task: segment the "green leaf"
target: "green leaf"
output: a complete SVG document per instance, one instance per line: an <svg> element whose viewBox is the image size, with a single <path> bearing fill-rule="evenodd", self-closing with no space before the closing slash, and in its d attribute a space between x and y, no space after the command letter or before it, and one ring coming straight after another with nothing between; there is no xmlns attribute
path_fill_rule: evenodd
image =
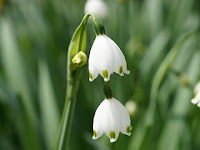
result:
<svg viewBox="0 0 200 150"><path fill-rule="evenodd" d="M172 107L169 113L170 114L162 132L161 137L158 144L158 149L160 150L164 150L166 149L166 145L168 145L168 149L172 150L176 150L179 149L179 144L182 137L183 133L185 129L185 120L190 108L191 108L192 105L190 101L192 97L192 89L189 89L184 87L180 87L176 94L175 98L175 102L174 102ZM187 69L187 76L190 80L193 84L194 83L198 80L198 76L200 63L200 53L195 53L193 59L191 59L190 63Z"/></svg>
<svg viewBox="0 0 200 150"><path fill-rule="evenodd" d="M54 92L53 86L51 80L50 75L47 64L43 61L41 60L39 63L39 98L42 120L44 134L46 143L49 150L53 149L55 137L56 133L57 135L57 130L59 127L59 122L60 118L57 105L56 104L56 98Z"/></svg>
<svg viewBox="0 0 200 150"><path fill-rule="evenodd" d="M36 126L37 126L36 121L37 121L36 114L33 103L33 101L29 85L29 81L27 78L27 76L24 63L20 52L15 38L16 36L14 31L14 27L12 23L9 19L1 18L0 25L0 31L1 47L0 51L1 55L1 58L3 62L3 67L5 71L5 73L9 88L19 97L20 97L22 105L24 109L23 113L27 113L26 114L22 114L24 118L20 118L27 121L20 122L26 128L22 129L25 133L18 133L26 135L27 139L28 142L25 143L21 142L25 145L26 149L34 150L36 149L40 150L41 146L38 138ZM29 147L31 146L29 145L35 145L33 146Z"/></svg>
<svg viewBox="0 0 200 150"><path fill-rule="evenodd" d="M191 38L195 37L193 31L192 33L190 32L180 37L173 47L167 55L165 59L164 59L156 73L152 83L150 94L150 104L148 110L147 120L147 124L152 125L154 118L155 111L156 107L156 104L157 96L160 85L162 82L167 73L167 72L170 68L175 59L179 53L182 49L183 44Z"/></svg>

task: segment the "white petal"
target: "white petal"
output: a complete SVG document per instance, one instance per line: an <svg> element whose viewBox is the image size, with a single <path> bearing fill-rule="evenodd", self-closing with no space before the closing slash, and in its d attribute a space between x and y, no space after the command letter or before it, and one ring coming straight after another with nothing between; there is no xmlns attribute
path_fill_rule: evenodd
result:
<svg viewBox="0 0 200 150"><path fill-rule="evenodd" d="M90 77L90 81L94 80L97 76L99 74L103 77L105 82L109 81L110 77L110 76L113 72L117 73L121 76L123 76L125 72L125 74L129 74L130 72L127 68L127 66L125 58L122 52L116 43L106 35L98 35L95 40L93 44L90 53L89 60L89 72L91 73L92 77L91 79Z"/></svg>
<svg viewBox="0 0 200 150"><path fill-rule="evenodd" d="M114 62L113 66L114 64L113 69L115 70L112 70L116 73L117 73L122 76L125 75L122 73L129 74L130 72L127 68L127 66L125 58L122 52L119 47L112 39L107 36L106 36L112 47L113 52L114 56ZM120 74L120 67L122 67L122 71Z"/></svg>
<svg viewBox="0 0 200 150"><path fill-rule="evenodd" d="M116 133L120 131L120 119L117 112L118 112L117 106L115 100L113 99L108 99L110 100L105 99L104 101L106 104L104 108L104 110L106 115L104 119L103 125L104 131L108 137L109 135L110 137L110 132L112 131L116 132Z"/></svg>
<svg viewBox="0 0 200 150"><path fill-rule="evenodd" d="M104 109L104 108L106 104L104 101L98 106L98 107L95 113L94 119L93 122L93 131L96 131L96 136L93 136L93 139L96 139L100 137L104 132L104 130L102 124L104 122L105 114L106 116Z"/></svg>
<svg viewBox="0 0 200 150"><path fill-rule="evenodd" d="M119 101L115 100L118 108L118 114L121 119L121 131L120 129L121 133L122 133L126 135L129 135L130 137L131 133L130 131L132 128L130 124L130 117L128 111L126 109Z"/></svg>
<svg viewBox="0 0 200 150"><path fill-rule="evenodd" d="M190 101L194 104L197 104L198 103L198 99L196 98L194 98Z"/></svg>
<svg viewBox="0 0 200 150"><path fill-rule="evenodd" d="M199 91L200 93L200 81L195 85L194 92L196 95Z"/></svg>
<svg viewBox="0 0 200 150"><path fill-rule="evenodd" d="M94 64L95 63L93 59L90 59L90 61L89 65L90 63L89 68L89 81L93 81L98 75L98 72Z"/></svg>
<svg viewBox="0 0 200 150"><path fill-rule="evenodd" d="M97 139L98 138L104 133L110 138L110 142L114 142L117 140L120 130L123 134L130 135L131 135L130 130L131 130L130 119L129 115L126 109L119 101L114 98L110 99L106 99L100 104L95 113L94 119L93 122L93 128L95 135L94 133L93 139ZM127 130L127 126L128 128L128 133Z"/></svg>
<svg viewBox="0 0 200 150"><path fill-rule="evenodd" d="M110 138L110 142L112 143L117 141L119 135L119 131L115 132L117 131L111 131L109 135L110 136L106 135ZM114 138L112 138L112 134L114 133Z"/></svg>
<svg viewBox="0 0 200 150"><path fill-rule="evenodd" d="M110 75L114 72L112 71L113 65L113 55L111 47L107 39L106 40L106 35L98 35L95 40L93 44L90 52L89 61L89 72L93 73L92 72L92 71L99 74L103 77L105 81L109 81ZM103 71L107 71L107 76L104 76ZM97 76L96 73L95 75Z"/></svg>
<svg viewBox="0 0 200 150"><path fill-rule="evenodd" d="M196 98L200 101L200 91L196 94Z"/></svg>
<svg viewBox="0 0 200 150"><path fill-rule="evenodd" d="M197 104L198 107L200 107L200 90L196 95L191 101L193 104Z"/></svg>

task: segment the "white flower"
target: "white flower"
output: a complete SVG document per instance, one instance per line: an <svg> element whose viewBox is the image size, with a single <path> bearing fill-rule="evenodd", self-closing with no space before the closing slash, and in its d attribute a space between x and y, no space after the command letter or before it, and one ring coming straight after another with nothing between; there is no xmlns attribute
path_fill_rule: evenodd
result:
<svg viewBox="0 0 200 150"><path fill-rule="evenodd" d="M102 0L87 0L87 3L86 1L84 12L85 10L85 14L91 13L102 19L104 19L107 15L107 7L106 3Z"/></svg>
<svg viewBox="0 0 200 150"><path fill-rule="evenodd" d="M127 68L127 66L125 58L122 52L118 46L114 41L104 34L102 35L97 35L95 40L93 44L90 52L89 61L89 80L92 81L100 74L104 79L105 82L109 81L110 77L110 76L113 72L117 73L121 76L123 76L125 72L125 74L129 74L130 72Z"/></svg>
<svg viewBox="0 0 200 150"><path fill-rule="evenodd" d="M191 101L193 104L197 104L198 107L200 107L200 90L196 95Z"/></svg>
<svg viewBox="0 0 200 150"><path fill-rule="evenodd" d="M200 107L200 82L198 82L195 87L194 89L195 97L190 101L194 104L197 104L198 107Z"/></svg>
<svg viewBox="0 0 200 150"><path fill-rule="evenodd" d="M199 91L200 93L200 81L195 85L194 92L196 95Z"/></svg>
<svg viewBox="0 0 200 150"><path fill-rule="evenodd" d="M128 112L124 106L117 100L114 98L110 98L112 99L106 99L100 104L95 113L94 119L93 122L93 139L96 139L103 135L104 133L110 138L110 142L114 142L117 140L119 133L120 132L126 135L130 136L131 134L131 130L132 128L130 124L130 118Z"/></svg>

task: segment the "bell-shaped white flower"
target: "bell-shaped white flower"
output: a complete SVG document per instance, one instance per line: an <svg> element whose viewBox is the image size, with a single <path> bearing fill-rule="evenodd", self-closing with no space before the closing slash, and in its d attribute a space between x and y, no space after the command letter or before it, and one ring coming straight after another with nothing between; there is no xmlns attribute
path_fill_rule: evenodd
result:
<svg viewBox="0 0 200 150"><path fill-rule="evenodd" d="M200 107L200 82L198 82L195 87L194 89L195 97L190 101L194 104L197 104L198 107Z"/></svg>
<svg viewBox="0 0 200 150"><path fill-rule="evenodd" d="M130 72L127 68L127 66L125 58L122 52L118 46L114 41L104 34L102 35L97 35L95 40L93 44L90 52L89 61L89 80L92 81L100 74L104 79L105 82L109 81L110 77L110 76L113 72L117 73L121 76L123 76L125 72L125 74L129 74Z"/></svg>
<svg viewBox="0 0 200 150"><path fill-rule="evenodd" d="M197 104L198 107L200 107L200 90L196 95L191 101L193 104Z"/></svg>
<svg viewBox="0 0 200 150"><path fill-rule="evenodd" d="M110 138L110 142L114 142L116 141L118 137L120 132L126 135L130 136L131 134L131 130L132 128L130 124L130 117L128 112L124 106L117 100L114 98L110 98L112 99L105 99L98 107L95 113L94 119L93 122L93 139L96 139L103 135L104 133Z"/></svg>
<svg viewBox="0 0 200 150"><path fill-rule="evenodd" d="M199 91L200 93L200 81L195 85L194 92L196 95Z"/></svg>
<svg viewBox="0 0 200 150"><path fill-rule="evenodd" d="M102 0L87 0L87 2L85 4L85 9L84 7L85 14L89 14L89 13L93 14L102 19L104 19L107 15L108 10L107 7L106 3Z"/></svg>

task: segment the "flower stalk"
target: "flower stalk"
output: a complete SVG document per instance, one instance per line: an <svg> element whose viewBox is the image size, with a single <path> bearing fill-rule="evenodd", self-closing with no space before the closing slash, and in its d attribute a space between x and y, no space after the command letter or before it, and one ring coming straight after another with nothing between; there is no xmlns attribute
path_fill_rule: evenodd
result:
<svg viewBox="0 0 200 150"><path fill-rule="evenodd" d="M66 76L67 78L66 95L64 107L61 119L60 126L56 143L55 150L62 150L64 142L66 143L66 150L69 148L69 143L71 128L76 101L76 97L80 80L82 73L83 68L87 62L87 57L85 53L86 49L86 30L87 22L90 16L92 16L94 24L93 24L95 31L96 34L100 34L105 32L104 28L103 26L95 16L91 14L86 14L83 18L80 24L75 31L73 35L68 48L67 65L67 69Z"/></svg>
<svg viewBox="0 0 200 150"><path fill-rule="evenodd" d="M66 77L67 75L67 80L66 95L64 107L60 124L60 126L56 145L55 150L61 150L63 147L64 140L66 139L66 149L68 149L69 137L70 137L71 127L76 101L76 97L80 79L82 72L82 67L86 64L86 60L81 58L78 62L77 59L77 55L75 54L81 53L77 51L82 51L82 53L84 53L86 46L86 24L89 16L87 14L83 19L81 23L75 31L70 43L68 50L67 70ZM73 62L71 61L74 60ZM81 67L76 67L79 66Z"/></svg>
<svg viewBox="0 0 200 150"><path fill-rule="evenodd" d="M80 24L75 31L73 35L68 48L67 65L67 75L66 73L67 80L66 95L64 107L62 115L61 120L58 136L56 144L55 150L63 150L64 140L66 144L66 149L68 150L71 128L76 101L76 98L79 84L82 73L83 68L87 62L87 55L85 54L86 48L86 30L87 22L90 16L92 17L94 30L97 36L101 38L107 42L103 42L104 46L104 51L111 47L115 48L110 52L114 51L116 53L111 57L116 57L116 61L117 67L112 63L108 65L115 68L114 72L119 73L121 76L124 75L123 72L127 74L131 73L127 69L126 62L124 57L121 51L114 41L113 41L105 35L105 30L103 24L92 14L86 14ZM126 131L125 132L125 128L130 127L130 119L128 113L124 107L117 101L112 97L112 93L109 86L106 82L104 86L104 91L106 98L112 100L112 101L108 103L113 103L120 106L119 107L124 113L123 117L127 118L124 120L120 120L125 122L124 126L118 126L116 131L115 131L116 127L114 122L113 124L112 131L110 131L109 136L112 142L116 141L120 131L124 134L130 135L130 130ZM114 70L107 69L103 69L101 74L107 82ZM90 77L94 80L97 76L97 72L94 77ZM92 69L95 69L94 65ZM119 121L118 124L122 124ZM99 135L98 129L97 131L98 135ZM91 64L91 58L90 61L90 66ZM109 63L106 61L107 65ZM115 137L115 132L116 132L116 136ZM114 106L114 110L116 110ZM104 53L107 54L107 52Z"/></svg>

